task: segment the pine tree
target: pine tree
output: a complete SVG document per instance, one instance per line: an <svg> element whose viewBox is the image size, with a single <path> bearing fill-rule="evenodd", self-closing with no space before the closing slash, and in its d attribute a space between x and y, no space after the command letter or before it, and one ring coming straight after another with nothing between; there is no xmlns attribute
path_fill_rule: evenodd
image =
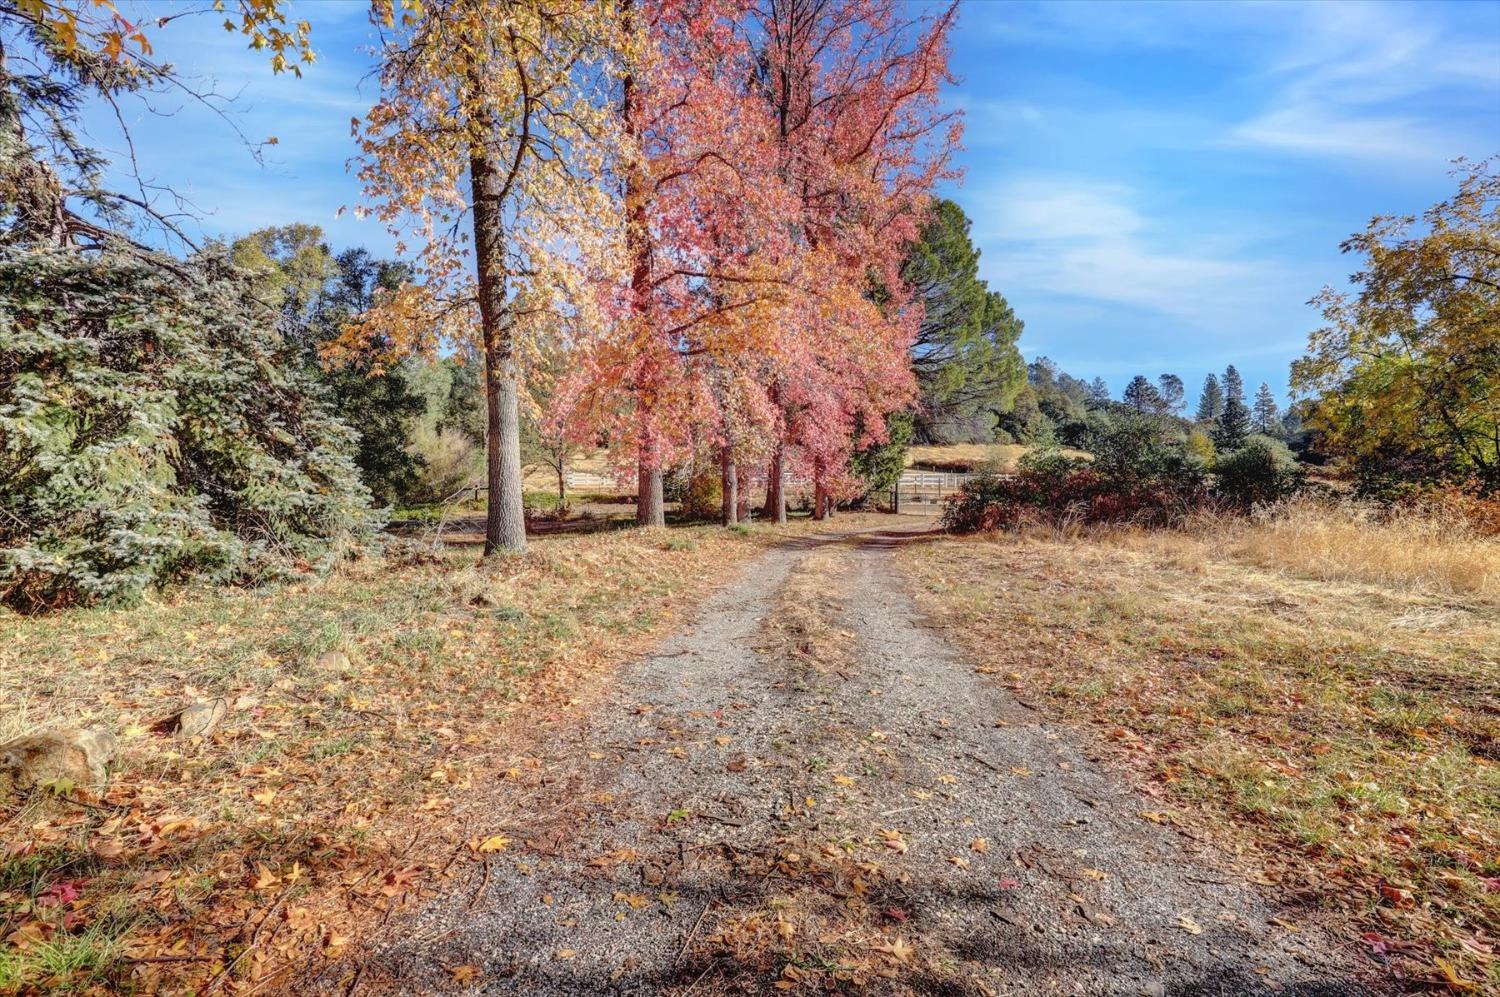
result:
<svg viewBox="0 0 1500 997"><path fill-rule="evenodd" d="M980 253L969 237L971 222L957 203L942 198L932 203L919 240L909 246L901 274L923 306L923 316L911 353L911 366L917 378L922 402L914 431L921 442L964 442L991 437L996 419L1009 410L1026 379L1024 361L1015 345L1023 326L1001 294L990 290L978 275Z"/></svg>
<svg viewBox="0 0 1500 997"><path fill-rule="evenodd" d="M1279 409L1275 397L1267 383L1263 382L1258 389L1253 410L1255 426L1258 432L1268 435L1275 435L1280 428L1281 424Z"/></svg>
<svg viewBox="0 0 1500 997"><path fill-rule="evenodd" d="M1205 379L1201 393L1196 415L1196 420L1202 424L1208 424L1216 422L1224 410L1224 393L1215 374L1210 373Z"/></svg>
<svg viewBox="0 0 1500 997"><path fill-rule="evenodd" d="M1141 375L1136 375L1127 386L1123 394L1123 402L1143 414L1159 414L1164 411L1164 403L1161 393L1147 378Z"/></svg>
<svg viewBox="0 0 1500 997"><path fill-rule="evenodd" d="M1252 431L1251 413L1245 399L1242 377L1234 366L1230 364L1223 374L1223 408L1214 424L1212 435L1216 447L1222 452L1232 451L1242 446Z"/></svg>
<svg viewBox="0 0 1500 997"><path fill-rule="evenodd" d="M194 577L223 582L254 581L332 562L349 543L375 526L354 462L356 433L334 417L247 277L219 254L155 263L138 252L79 253L73 249L0 249L0 396L15 401L0 408L0 600L30 611L78 603L129 604L153 588Z"/></svg>
<svg viewBox="0 0 1500 997"><path fill-rule="evenodd" d="M1104 379L1096 376L1088 385L1088 397L1090 401L1101 403L1110 400L1110 394L1108 386Z"/></svg>

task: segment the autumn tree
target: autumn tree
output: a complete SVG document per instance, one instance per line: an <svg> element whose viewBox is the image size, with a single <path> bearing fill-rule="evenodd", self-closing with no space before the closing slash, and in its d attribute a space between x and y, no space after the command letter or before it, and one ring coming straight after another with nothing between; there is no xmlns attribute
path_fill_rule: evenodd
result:
<svg viewBox="0 0 1500 997"><path fill-rule="evenodd" d="M756 407L745 391L755 358L769 352L762 305L794 280L786 271L788 197L771 172L770 121L765 108L745 99L744 86L755 66L741 20L742 4L728 0L685 4L679 0L630 0L622 5L622 22L629 38L618 107L626 142L621 169L629 271L628 310L621 328L629 355L616 352L613 367L628 374L630 424L616 427L615 438L629 442L636 454L639 524L654 527L663 524L662 477L666 463L691 451L704 437L716 440L727 495L739 489L736 455L752 434L743 418Z"/></svg>
<svg viewBox="0 0 1500 997"><path fill-rule="evenodd" d="M417 281L390 295L351 328L347 344L378 334L414 349L434 351L446 343L475 341L483 359L487 434L486 478L488 489L485 554L525 549L520 442L520 401L524 363L530 343L563 321L590 322L595 299L586 286L582 262L610 257L600 246L609 233L610 200L604 188L613 132L607 110L608 66L618 47L618 20L611 4L535 0L441 0L384 12L380 98L356 128L361 150L359 175L374 211L402 239L417 238Z"/></svg>
<svg viewBox="0 0 1500 997"><path fill-rule="evenodd" d="M1306 355L1292 364L1293 391L1316 401L1309 418L1325 449L1351 464L1367 487L1381 488L1411 481L1475 482L1485 492L1500 490L1500 180L1493 161L1457 164L1458 192L1424 212L1420 228L1411 216L1382 216L1342 244L1343 251L1363 258L1351 294L1327 288L1316 298L1327 324L1310 335Z"/></svg>
<svg viewBox="0 0 1500 997"><path fill-rule="evenodd" d="M807 272L818 274L817 292L788 303L777 323L791 341L769 376L769 393L780 413L768 478L768 516L785 521L783 484L790 443L815 482L815 516L832 509L841 491L859 489L847 467L856 415L868 443L885 438L885 414L908 405L915 388L904 358L916 338L919 315L900 272L906 246L917 240L933 181L945 175L961 129L957 115L938 108L938 89L949 80L946 43L956 15L956 4L933 12L912 9L894 0L760 0L751 4L749 20L760 57L754 85L774 117L778 177L798 199L792 224ZM892 353L902 359L901 370L891 368Z"/></svg>

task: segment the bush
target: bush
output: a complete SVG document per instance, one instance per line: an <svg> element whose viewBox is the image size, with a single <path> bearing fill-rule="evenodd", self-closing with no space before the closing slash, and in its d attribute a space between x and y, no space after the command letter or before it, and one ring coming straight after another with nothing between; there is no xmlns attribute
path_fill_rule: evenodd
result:
<svg viewBox="0 0 1500 997"><path fill-rule="evenodd" d="M276 332L276 317L251 293L242 275L219 257L153 264L132 255L12 250L0 255L0 502L0 599L25 611L77 603L128 604L150 589L196 576L216 581L251 582L326 565L376 525L354 463L357 434L331 416L316 387Z"/></svg>
<svg viewBox="0 0 1500 997"><path fill-rule="evenodd" d="M1213 467L1216 494L1230 504L1244 509L1276 502L1293 494L1304 484L1304 475L1295 457L1285 444L1265 436L1253 436L1241 447L1218 458Z"/></svg>
<svg viewBox="0 0 1500 997"><path fill-rule="evenodd" d="M672 469L666 474L664 484L664 496L666 500L678 502L680 516L686 520L714 520L722 517L723 490L721 466L706 457L701 457L681 467Z"/></svg>
<svg viewBox="0 0 1500 997"><path fill-rule="evenodd" d="M945 527L960 532L1014 528L1030 521L1043 524L1122 522L1156 525L1177 521L1209 499L1204 461L1189 451L1167 423L1148 417L1122 416L1096 422L1090 432L1094 459L1076 458L1048 449L1034 451L1023 457L1014 476L989 474L969 481L947 504L944 515Z"/></svg>

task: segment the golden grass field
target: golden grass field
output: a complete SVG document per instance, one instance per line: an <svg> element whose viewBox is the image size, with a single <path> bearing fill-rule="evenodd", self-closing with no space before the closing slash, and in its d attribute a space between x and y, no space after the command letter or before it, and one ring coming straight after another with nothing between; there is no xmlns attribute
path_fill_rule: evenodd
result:
<svg viewBox="0 0 1500 997"><path fill-rule="evenodd" d="M909 448L906 463L908 467L919 467L946 470L974 470L989 469L1005 472L1014 471L1019 461L1032 447L1016 444L954 444L950 445L915 445ZM1081 451L1065 449L1061 451L1071 456L1084 457L1088 455Z"/></svg>
<svg viewBox="0 0 1500 997"><path fill-rule="evenodd" d="M1460 520L1407 515L1384 519L1366 509L1299 503L1254 520L1203 519L1178 532L1114 529L944 539L903 553L924 605L978 661L1045 713L1086 726L1160 803L1161 818L1222 838L1229 850L1243 853L1250 874L1298 901L1347 919L1373 953L1397 960L1411 979L1470 992L1500 988L1494 940L1500 935L1500 541L1467 531Z"/></svg>
<svg viewBox="0 0 1500 997"><path fill-rule="evenodd" d="M1010 444L954 444L950 445L917 445L910 447L906 459L906 467L938 468L946 470L975 470L989 468L1001 471L1013 471L1018 461L1032 448L1024 445ZM572 470L594 474L607 478L612 477L614 472L603 451L576 454L569 458L568 465ZM556 485L555 472L544 466L528 466L525 470L525 489L538 492L555 491ZM1081 451L1063 450L1070 455L1087 456Z"/></svg>

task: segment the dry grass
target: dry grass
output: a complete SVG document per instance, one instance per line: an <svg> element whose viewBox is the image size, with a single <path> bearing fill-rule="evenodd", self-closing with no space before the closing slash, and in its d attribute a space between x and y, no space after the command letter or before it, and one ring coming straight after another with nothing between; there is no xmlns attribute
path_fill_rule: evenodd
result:
<svg viewBox="0 0 1500 997"><path fill-rule="evenodd" d="M953 444L949 445L916 445L909 448L905 466L961 470L991 469L1001 472L1013 472L1019 462L1033 447L1017 444ZM1088 457L1085 452L1063 448L1062 452L1075 457Z"/></svg>
<svg viewBox="0 0 1500 997"><path fill-rule="evenodd" d="M506 774L506 739L577 712L615 663L638 652L737 563L779 537L778 531L694 528L541 538L525 556L476 568L472 548L413 563L369 559L325 579L257 591L193 591L136 611L80 611L35 619L0 613L0 713L8 735L58 725L102 725L120 734L124 751L107 792L62 800L36 799L0 813L0 990L247 990L273 981L289 964L338 954L362 922L432 881L442 867L467 857L459 814L465 797ZM215 736L186 743L151 732L151 723L187 701L223 696L234 708ZM344 651L353 662L348 671L318 669L313 660L325 651Z"/></svg>
<svg viewBox="0 0 1500 997"><path fill-rule="evenodd" d="M1343 513L1293 509L1257 523L1199 524L1189 532L1103 531L1075 536L1041 533L942 541L903 553L927 607L946 620L977 660L1000 671L1029 703L1055 716L1095 726L1101 740L1178 821L1224 837L1229 850L1249 855L1252 876L1277 885L1280 895L1342 917L1378 957L1394 959L1412 979L1460 988L1500 987L1495 945L1500 926L1500 612L1494 601L1494 549L1412 519L1376 523Z"/></svg>
<svg viewBox="0 0 1500 997"><path fill-rule="evenodd" d="M1461 515L1426 514L1409 510L1385 512L1376 507L1349 502L1333 504L1304 499L1280 505L1253 520L1223 519L1197 525L1200 540L1237 560L1274 570L1287 571L1327 581L1360 582L1420 592L1438 592L1500 601L1500 538L1481 536Z"/></svg>

